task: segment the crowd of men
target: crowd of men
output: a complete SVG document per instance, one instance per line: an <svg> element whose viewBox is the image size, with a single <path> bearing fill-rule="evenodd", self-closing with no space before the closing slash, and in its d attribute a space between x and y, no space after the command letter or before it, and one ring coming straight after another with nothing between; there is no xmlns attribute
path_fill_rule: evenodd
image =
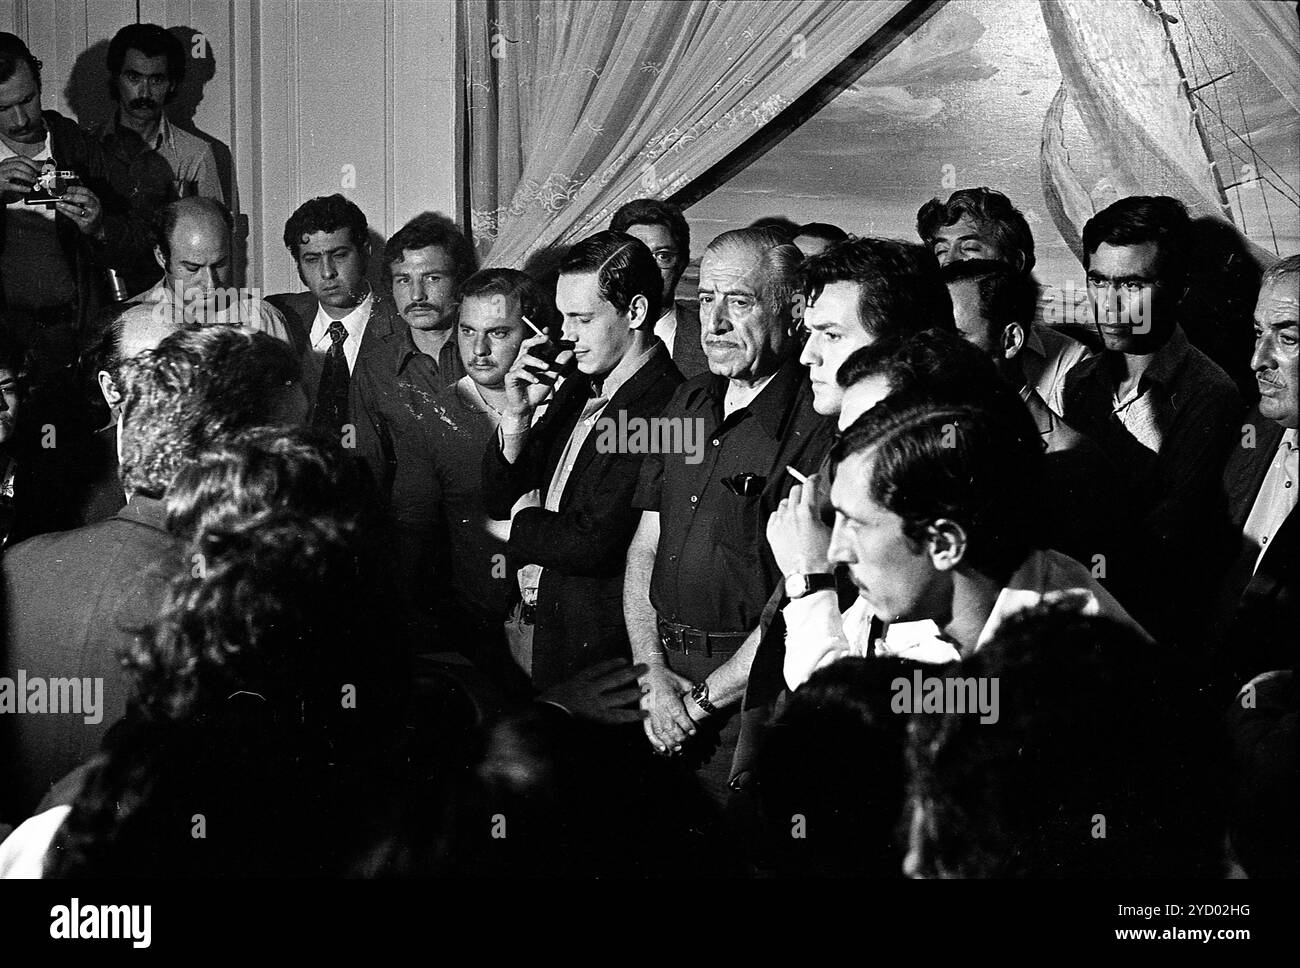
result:
<svg viewBox="0 0 1300 968"><path fill-rule="evenodd" d="M1005 194L973 187L920 207L915 244L769 217L713 238L702 252L697 293L678 293L692 245L683 212L660 199L630 200L603 230L553 254L548 272L483 267L465 230L440 213L419 214L375 251L365 213L337 193L304 202L283 229L305 293L231 295L232 223L207 147L165 120L185 59L163 29L141 24L120 31L108 51L117 114L92 132L41 108L40 64L16 36L0 33L0 310L0 501L5 509L0 597L0 834L0 875L854 874L876 876L1271 876L1296 872L1296 515L1300 256L1261 270L1251 360L1212 360L1183 329L1193 220L1172 197L1125 197L1091 217L1083 231L1087 326L1045 325L1030 227ZM31 205L46 160L78 177L49 206ZM134 295L102 308L105 268ZM1249 366L1256 382L1247 400L1227 373Z"/></svg>

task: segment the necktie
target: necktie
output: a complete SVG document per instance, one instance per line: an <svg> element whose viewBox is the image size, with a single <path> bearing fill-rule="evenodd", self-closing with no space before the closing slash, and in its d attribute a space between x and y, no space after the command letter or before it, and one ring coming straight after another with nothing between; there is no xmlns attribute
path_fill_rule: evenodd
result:
<svg viewBox="0 0 1300 968"><path fill-rule="evenodd" d="M347 330L339 320L333 320L328 329L331 345L325 357L312 424L316 429L336 435L341 435L343 426L348 420L348 400L349 372L344 351L344 343L348 335Z"/></svg>

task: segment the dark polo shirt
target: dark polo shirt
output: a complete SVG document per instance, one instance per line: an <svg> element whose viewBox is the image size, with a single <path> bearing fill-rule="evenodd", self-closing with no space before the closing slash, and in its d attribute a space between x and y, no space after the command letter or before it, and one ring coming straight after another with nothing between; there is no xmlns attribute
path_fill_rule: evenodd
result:
<svg viewBox="0 0 1300 968"><path fill-rule="evenodd" d="M768 518L796 480L785 470L788 464L806 474L815 473L835 434L834 421L815 412L807 372L793 353L751 403L723 420L723 404L728 380L712 374L699 375L681 385L664 411L665 418L702 421L704 454L699 464L687 463L688 454L659 454L646 457L633 507L660 512L660 537L649 597L660 618L713 632L750 632L757 624L764 605L781 575L764 535ZM748 473L758 477L748 494L735 493L722 483Z"/></svg>

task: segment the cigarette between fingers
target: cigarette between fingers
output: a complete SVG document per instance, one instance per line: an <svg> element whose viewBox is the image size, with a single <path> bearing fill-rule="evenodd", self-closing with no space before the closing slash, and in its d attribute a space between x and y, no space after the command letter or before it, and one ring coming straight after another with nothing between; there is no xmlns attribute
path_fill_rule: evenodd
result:
<svg viewBox="0 0 1300 968"><path fill-rule="evenodd" d="M525 315L520 315L523 321L536 335L548 338L546 333L541 330Z"/></svg>
<svg viewBox="0 0 1300 968"><path fill-rule="evenodd" d="M810 479L799 471L787 464L786 470L797 480L803 485L808 485Z"/></svg>

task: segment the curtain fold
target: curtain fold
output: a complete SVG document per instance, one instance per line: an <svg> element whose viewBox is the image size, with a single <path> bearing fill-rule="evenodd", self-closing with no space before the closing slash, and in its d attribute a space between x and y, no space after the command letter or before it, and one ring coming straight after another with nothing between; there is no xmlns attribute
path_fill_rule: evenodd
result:
<svg viewBox="0 0 1300 968"><path fill-rule="evenodd" d="M616 207L636 197L667 198L727 156L829 73L907 5L903 0L536 0L461 0L462 51L468 122L466 126L467 202L471 232L486 265L520 265L532 251L555 243L563 244L604 228Z"/></svg>

